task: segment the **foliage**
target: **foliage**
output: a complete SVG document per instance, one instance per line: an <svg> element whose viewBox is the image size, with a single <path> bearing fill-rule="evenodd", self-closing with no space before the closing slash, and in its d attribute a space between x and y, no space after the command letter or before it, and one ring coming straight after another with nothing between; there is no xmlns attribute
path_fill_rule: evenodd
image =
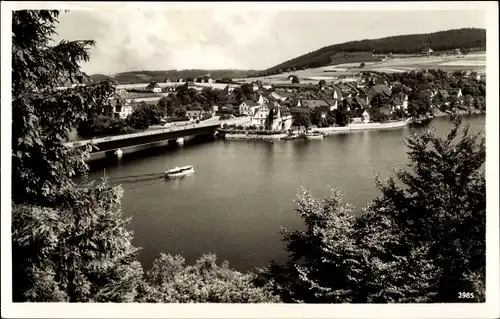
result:
<svg viewBox="0 0 500 319"><path fill-rule="evenodd" d="M331 123L335 121L333 115L328 106L320 106L322 107L317 107L312 110L310 115L311 121L312 124L315 125L319 127L328 127L329 123ZM324 115L325 117L322 116Z"/></svg>
<svg viewBox="0 0 500 319"><path fill-rule="evenodd" d="M119 206L121 191L104 183L97 185L84 181L78 185L71 179L77 172L84 173L88 170L85 161L89 155L90 146L85 148L69 148L63 145L73 127L86 118L92 109L101 109L109 104L109 98L114 92L114 85L108 81L64 90L55 89L72 82L82 83L87 77L79 68L79 63L89 60L88 50L94 41L63 41L51 47L50 40L55 31L59 11L45 11L22 10L13 12L12 79L12 201L13 301L70 301L75 302L98 301L116 302L131 301L135 298L137 284L142 274L142 268L133 258L138 249L131 245L132 233L125 228L127 221L122 219Z"/></svg>
<svg viewBox="0 0 500 319"><path fill-rule="evenodd" d="M460 122L459 118L450 133L444 138L439 137L435 132L429 131L420 136L412 136L407 141L411 163L411 171L398 170L395 176L406 186L402 189L391 179L384 183L377 182L383 194L369 207L370 213L364 217L364 223L368 223L375 218L387 218L393 226L386 230L395 238L401 238L398 244L391 243L392 248L385 257L385 263L394 262L394 258L408 258L411 253L420 252L428 267L438 269L432 273L427 282L430 301L447 302L457 301L458 291L472 291L473 282L464 277L470 273L480 274L485 263L485 222L486 214L485 199L486 193L484 172L485 150L485 140L477 135L471 135L468 127L464 127L462 137L457 141Z"/></svg>
<svg viewBox="0 0 500 319"><path fill-rule="evenodd" d="M375 108L380 108L380 107L388 105L390 101L388 97L382 94L378 93L372 97L370 101L370 105Z"/></svg>
<svg viewBox="0 0 500 319"><path fill-rule="evenodd" d="M253 87L252 85L248 83L245 83L241 85L241 91L245 99L250 99L252 97L253 93Z"/></svg>
<svg viewBox="0 0 500 319"><path fill-rule="evenodd" d="M298 77L299 76L294 75L291 81L291 83L298 84L300 83L300 81Z"/></svg>
<svg viewBox="0 0 500 319"><path fill-rule="evenodd" d="M173 111L172 113L168 112L172 110L169 107L169 101L171 106L172 103L170 101L172 100L164 96L158 101L157 108L162 111L161 112L163 116L168 116L169 114L173 114Z"/></svg>
<svg viewBox="0 0 500 319"><path fill-rule="evenodd" d="M151 121L145 108L139 107L135 109L134 110L130 116L130 125L134 128L140 130L146 130L151 125Z"/></svg>
<svg viewBox="0 0 500 319"><path fill-rule="evenodd" d="M370 120L374 122L380 122L380 123L388 121L390 119L390 115L384 112L382 112L380 108L376 107L371 107L370 110Z"/></svg>
<svg viewBox="0 0 500 319"><path fill-rule="evenodd" d="M270 106L268 114L265 121L265 126L267 130L272 130L272 128L274 120L274 108Z"/></svg>
<svg viewBox="0 0 500 319"><path fill-rule="evenodd" d="M91 121L81 121L77 129L78 134L83 137L94 137L106 135L123 134L133 133L137 131L137 130L131 127L129 119L118 119L110 117L103 115L98 115L100 116L93 117Z"/></svg>
<svg viewBox="0 0 500 319"><path fill-rule="evenodd" d="M198 259L194 265L186 267L184 257L162 254L154 262L151 270L146 273L145 283L142 287L138 301L142 302L181 303L202 303L206 302L217 303L260 303L279 302L279 299L264 288L256 288L253 283L255 275L250 273L243 274L229 268L229 264L225 261L219 266L216 262L216 256L212 254L207 254Z"/></svg>
<svg viewBox="0 0 500 319"><path fill-rule="evenodd" d="M294 118L293 122L293 126L302 127L302 126L306 127L306 129L310 127L311 125L311 120L309 115L305 113L300 113Z"/></svg>
<svg viewBox="0 0 500 319"><path fill-rule="evenodd" d="M305 230L283 230L283 237L290 255L290 261L283 265L273 262L260 273L257 284L270 287L286 302L332 303L349 302L377 303L396 302L473 302L484 301L485 231L485 183L483 166L485 158L484 137L478 141L479 135L470 135L467 126L458 142L459 120L447 137L440 137L431 131L407 138L411 163L408 170L397 170L396 175L402 187L391 178L384 182L377 181L382 194L357 215L353 214L351 206L342 204L342 195L335 189L326 199L317 199L305 190L298 196L296 213L305 221ZM457 297L461 291L473 292L478 299L464 300Z"/></svg>
<svg viewBox="0 0 500 319"><path fill-rule="evenodd" d="M333 111L332 115L335 119L335 123L340 126L342 127L346 126L349 122L349 116L347 112L347 110L345 106L341 104L342 105L339 105L337 109Z"/></svg>

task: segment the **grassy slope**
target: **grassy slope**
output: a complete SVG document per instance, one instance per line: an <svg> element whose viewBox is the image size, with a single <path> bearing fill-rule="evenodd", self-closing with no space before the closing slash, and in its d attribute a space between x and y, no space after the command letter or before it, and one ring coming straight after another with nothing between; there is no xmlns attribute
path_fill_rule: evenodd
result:
<svg viewBox="0 0 500 319"><path fill-rule="evenodd" d="M486 30L482 29L473 29L472 28L443 31L427 34L417 34L397 36L375 39L348 42L325 47L282 63L265 71L269 72L273 72L280 69L283 70L294 67L297 68L304 68L318 67L327 65L363 61L371 61L378 60L378 57L372 57L372 53L402 53L411 54L418 53L430 47L435 51L452 50L456 48L477 48L486 46Z"/></svg>

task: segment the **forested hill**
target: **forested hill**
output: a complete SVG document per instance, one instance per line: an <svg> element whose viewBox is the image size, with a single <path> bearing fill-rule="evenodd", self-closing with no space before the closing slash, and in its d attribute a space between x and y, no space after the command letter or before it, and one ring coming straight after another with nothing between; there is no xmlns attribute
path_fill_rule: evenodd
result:
<svg viewBox="0 0 500 319"><path fill-rule="evenodd" d="M317 67L334 64L354 62L362 56L366 57L368 53L388 54L391 53L410 54L419 53L426 49L431 48L435 51L443 51L456 49L486 48L486 29L464 28L425 34L414 34L388 37L377 39L370 39L358 41L354 41L328 46L290 60L270 68L265 72L272 72L280 69L284 70L288 68L302 68ZM350 53L347 55L355 60L352 61L344 61L337 57L344 53Z"/></svg>
<svg viewBox="0 0 500 319"><path fill-rule="evenodd" d="M99 74L94 74L90 76L91 80L97 82L107 78L111 78L121 84L125 84L146 83L151 81L164 82L167 77L191 78L203 76L209 74L213 79L246 77L250 74L254 74L257 70L234 70L230 69L226 70L212 70L190 69L188 70L172 70L150 71L145 70L143 71L135 71L123 72L110 76Z"/></svg>

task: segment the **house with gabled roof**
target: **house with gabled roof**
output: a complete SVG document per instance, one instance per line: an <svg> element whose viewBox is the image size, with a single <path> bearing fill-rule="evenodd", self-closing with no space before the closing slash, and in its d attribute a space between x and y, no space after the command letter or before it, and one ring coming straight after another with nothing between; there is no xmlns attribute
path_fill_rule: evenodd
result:
<svg viewBox="0 0 500 319"><path fill-rule="evenodd" d="M262 88L266 90L270 90L272 89L272 85L269 83L263 83Z"/></svg>
<svg viewBox="0 0 500 319"><path fill-rule="evenodd" d="M360 96L357 96L352 98L352 99L358 106L359 107L366 108L370 107L370 101L368 97L369 96L367 96L363 98Z"/></svg>
<svg viewBox="0 0 500 319"><path fill-rule="evenodd" d="M392 97L392 101L391 101L394 108L406 110L408 109L408 95L402 92L399 93Z"/></svg>
<svg viewBox="0 0 500 319"><path fill-rule="evenodd" d="M146 86L145 91L153 92L156 93L160 93L162 90L158 83L157 83L154 81L152 81Z"/></svg>
<svg viewBox="0 0 500 319"><path fill-rule="evenodd" d="M379 94L385 97L390 98L391 96L391 91L389 87L385 85L375 85L370 88L367 93L370 97L371 98L376 95Z"/></svg>
<svg viewBox="0 0 500 319"><path fill-rule="evenodd" d="M329 104L330 108L330 112L331 111L338 109L338 99L325 99L325 101Z"/></svg>
<svg viewBox="0 0 500 319"><path fill-rule="evenodd" d="M248 100L244 100L240 105L239 103L238 110L239 114L244 115L249 115L253 113L259 106L260 105L253 100L249 99Z"/></svg>
<svg viewBox="0 0 500 319"><path fill-rule="evenodd" d="M294 118L300 114L310 114L311 110L308 108L298 106L294 106L289 108L293 118Z"/></svg>
<svg viewBox="0 0 500 319"><path fill-rule="evenodd" d="M269 116L269 114L272 110L273 114L273 120L271 124L271 130L283 130L290 129L292 122L292 114L288 108L281 106L277 106L272 103L266 103L258 108L252 116L252 124L258 126L266 126Z"/></svg>
<svg viewBox="0 0 500 319"><path fill-rule="evenodd" d="M313 109L319 107L326 107L330 108L330 106L326 100L322 99L303 99L305 100L301 100L301 103L302 107L306 107L310 109Z"/></svg>

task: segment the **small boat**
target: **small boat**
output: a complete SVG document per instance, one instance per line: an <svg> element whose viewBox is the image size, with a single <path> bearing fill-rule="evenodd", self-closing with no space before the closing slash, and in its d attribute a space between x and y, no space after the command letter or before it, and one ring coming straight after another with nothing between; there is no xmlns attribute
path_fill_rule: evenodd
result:
<svg viewBox="0 0 500 319"><path fill-rule="evenodd" d="M297 139L301 136L297 134L291 134L289 135L288 135L282 138L284 140L290 140Z"/></svg>
<svg viewBox="0 0 500 319"><path fill-rule="evenodd" d="M313 133L309 133L305 134L306 139L323 139L323 134L319 132L311 132Z"/></svg>
<svg viewBox="0 0 500 319"><path fill-rule="evenodd" d="M119 158L121 158L123 155L123 151L121 149L117 149L114 153L115 156Z"/></svg>
<svg viewBox="0 0 500 319"><path fill-rule="evenodd" d="M188 166L181 167L177 167L173 169L169 170L165 172L165 178L171 179L181 177L189 174L194 173L194 169L192 165L188 165Z"/></svg>

